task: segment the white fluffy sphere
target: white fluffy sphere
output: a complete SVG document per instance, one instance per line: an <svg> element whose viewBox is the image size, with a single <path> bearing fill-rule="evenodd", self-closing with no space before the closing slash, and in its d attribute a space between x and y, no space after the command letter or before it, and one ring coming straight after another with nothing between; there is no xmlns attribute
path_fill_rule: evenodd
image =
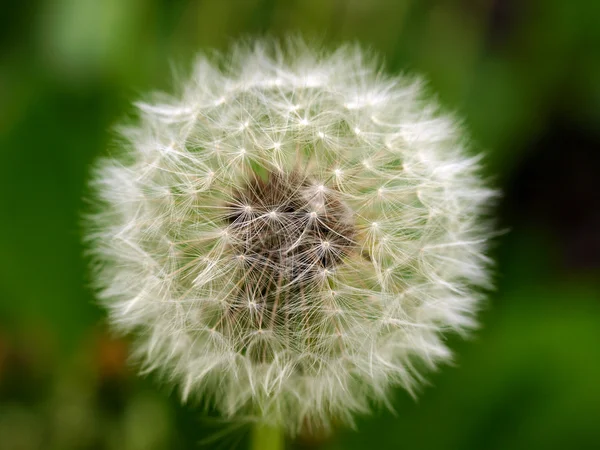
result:
<svg viewBox="0 0 600 450"><path fill-rule="evenodd" d="M478 157L467 156L462 131L453 118L439 113L437 104L425 99L418 79L387 76L356 47L344 47L332 52L320 52L298 42L282 46L264 43L237 46L220 58L198 57L192 77L182 83L177 96L157 95L151 101L137 104L141 115L135 124L123 128L120 152L100 160L92 178L95 208L88 218L87 238L94 258L93 277L115 328L136 335L135 353L146 369L158 371L181 387L183 397L194 396L210 401L226 416L242 416L285 428L291 434L310 426L328 427L333 418L350 422L355 411L367 411L372 401L384 401L390 387L400 385L411 391L420 379L419 368L432 367L450 357L442 334L472 328L481 288L488 284L488 261L483 251L490 230L480 219L493 194L478 173Z"/></svg>

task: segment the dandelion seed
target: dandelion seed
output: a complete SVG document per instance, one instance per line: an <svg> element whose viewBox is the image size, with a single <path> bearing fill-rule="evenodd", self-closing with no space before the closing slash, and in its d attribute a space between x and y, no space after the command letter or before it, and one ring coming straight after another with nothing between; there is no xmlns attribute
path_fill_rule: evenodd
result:
<svg viewBox="0 0 600 450"><path fill-rule="evenodd" d="M494 194L479 176L478 159L468 156L461 128L422 95L418 79L385 76L358 48L344 47L327 55L296 42L282 47L261 43L233 48L226 67L200 56L194 74L169 102L141 104L138 124L125 128L123 155L99 160L92 180L96 209L88 218L87 238L94 258L94 281L116 329L135 334L134 353L147 371L157 371L180 385L183 398L206 398L227 417L248 417L294 434L306 427L328 429L334 419L351 423L354 413L368 411L374 399L383 401L392 386L402 386L412 393L422 378L416 367L433 367L450 357L442 333L472 327L481 288L489 285L485 248L490 229L480 220ZM309 117L296 117L298 98Z"/></svg>

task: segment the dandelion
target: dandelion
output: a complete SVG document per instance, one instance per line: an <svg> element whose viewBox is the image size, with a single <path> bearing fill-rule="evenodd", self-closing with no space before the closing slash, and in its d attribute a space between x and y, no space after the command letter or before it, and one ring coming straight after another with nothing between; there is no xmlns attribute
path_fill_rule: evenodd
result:
<svg viewBox="0 0 600 450"><path fill-rule="evenodd" d="M139 121L122 129L121 151L98 162L92 180L95 208L88 221L87 237L94 259L94 280L116 329L137 335L133 350L146 371L156 371L181 388L182 399L199 398L216 407L225 417L242 417L268 427L276 427L292 435L307 429L330 429L332 421L350 423L356 412L368 412L374 402L385 402L391 387L401 386L413 393L422 380L421 372L451 358L443 339L445 332L461 332L475 326L474 313L488 283L488 258L484 255L489 227L480 219L493 195L479 175L479 157L467 156L467 143L457 122L424 97L422 85L417 78L385 76L360 48L347 46L327 54L297 42L280 46L265 42L235 46L226 57L198 57L192 77L182 83L177 96L157 95L148 102L138 103Z"/></svg>

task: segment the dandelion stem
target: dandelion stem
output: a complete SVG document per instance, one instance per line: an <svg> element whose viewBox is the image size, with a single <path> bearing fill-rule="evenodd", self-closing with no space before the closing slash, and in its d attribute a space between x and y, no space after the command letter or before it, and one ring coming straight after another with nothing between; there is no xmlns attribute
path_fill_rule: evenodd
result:
<svg viewBox="0 0 600 450"><path fill-rule="evenodd" d="M254 426L252 430L251 443L251 450L283 450L285 447L285 443L284 436L280 428L257 423Z"/></svg>

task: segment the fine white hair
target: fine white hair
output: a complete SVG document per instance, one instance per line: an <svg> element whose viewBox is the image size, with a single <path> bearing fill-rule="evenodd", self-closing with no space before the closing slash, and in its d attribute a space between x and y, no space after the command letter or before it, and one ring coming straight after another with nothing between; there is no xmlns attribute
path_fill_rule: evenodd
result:
<svg viewBox="0 0 600 450"><path fill-rule="evenodd" d="M94 209L87 217L86 236L93 259L93 281L116 329L136 336L133 353L146 371L156 371L180 387L183 398L201 398L229 417L239 416L282 427L292 435L307 427L329 428L333 420L351 423L354 413L368 411L373 402L385 402L391 386L402 386L412 393L422 380L421 372L451 358L443 335L471 329L484 288L489 287L489 260L484 254L491 227L482 219L494 194L481 177L478 156L470 156L461 126L424 95L421 81L417 77L389 76L359 46L344 46L328 53L297 41L280 44L263 41L236 45L225 55L197 57L192 76L180 83L176 95L156 94L148 101L137 103L139 119L121 129L120 149L96 164L92 179Z"/></svg>

